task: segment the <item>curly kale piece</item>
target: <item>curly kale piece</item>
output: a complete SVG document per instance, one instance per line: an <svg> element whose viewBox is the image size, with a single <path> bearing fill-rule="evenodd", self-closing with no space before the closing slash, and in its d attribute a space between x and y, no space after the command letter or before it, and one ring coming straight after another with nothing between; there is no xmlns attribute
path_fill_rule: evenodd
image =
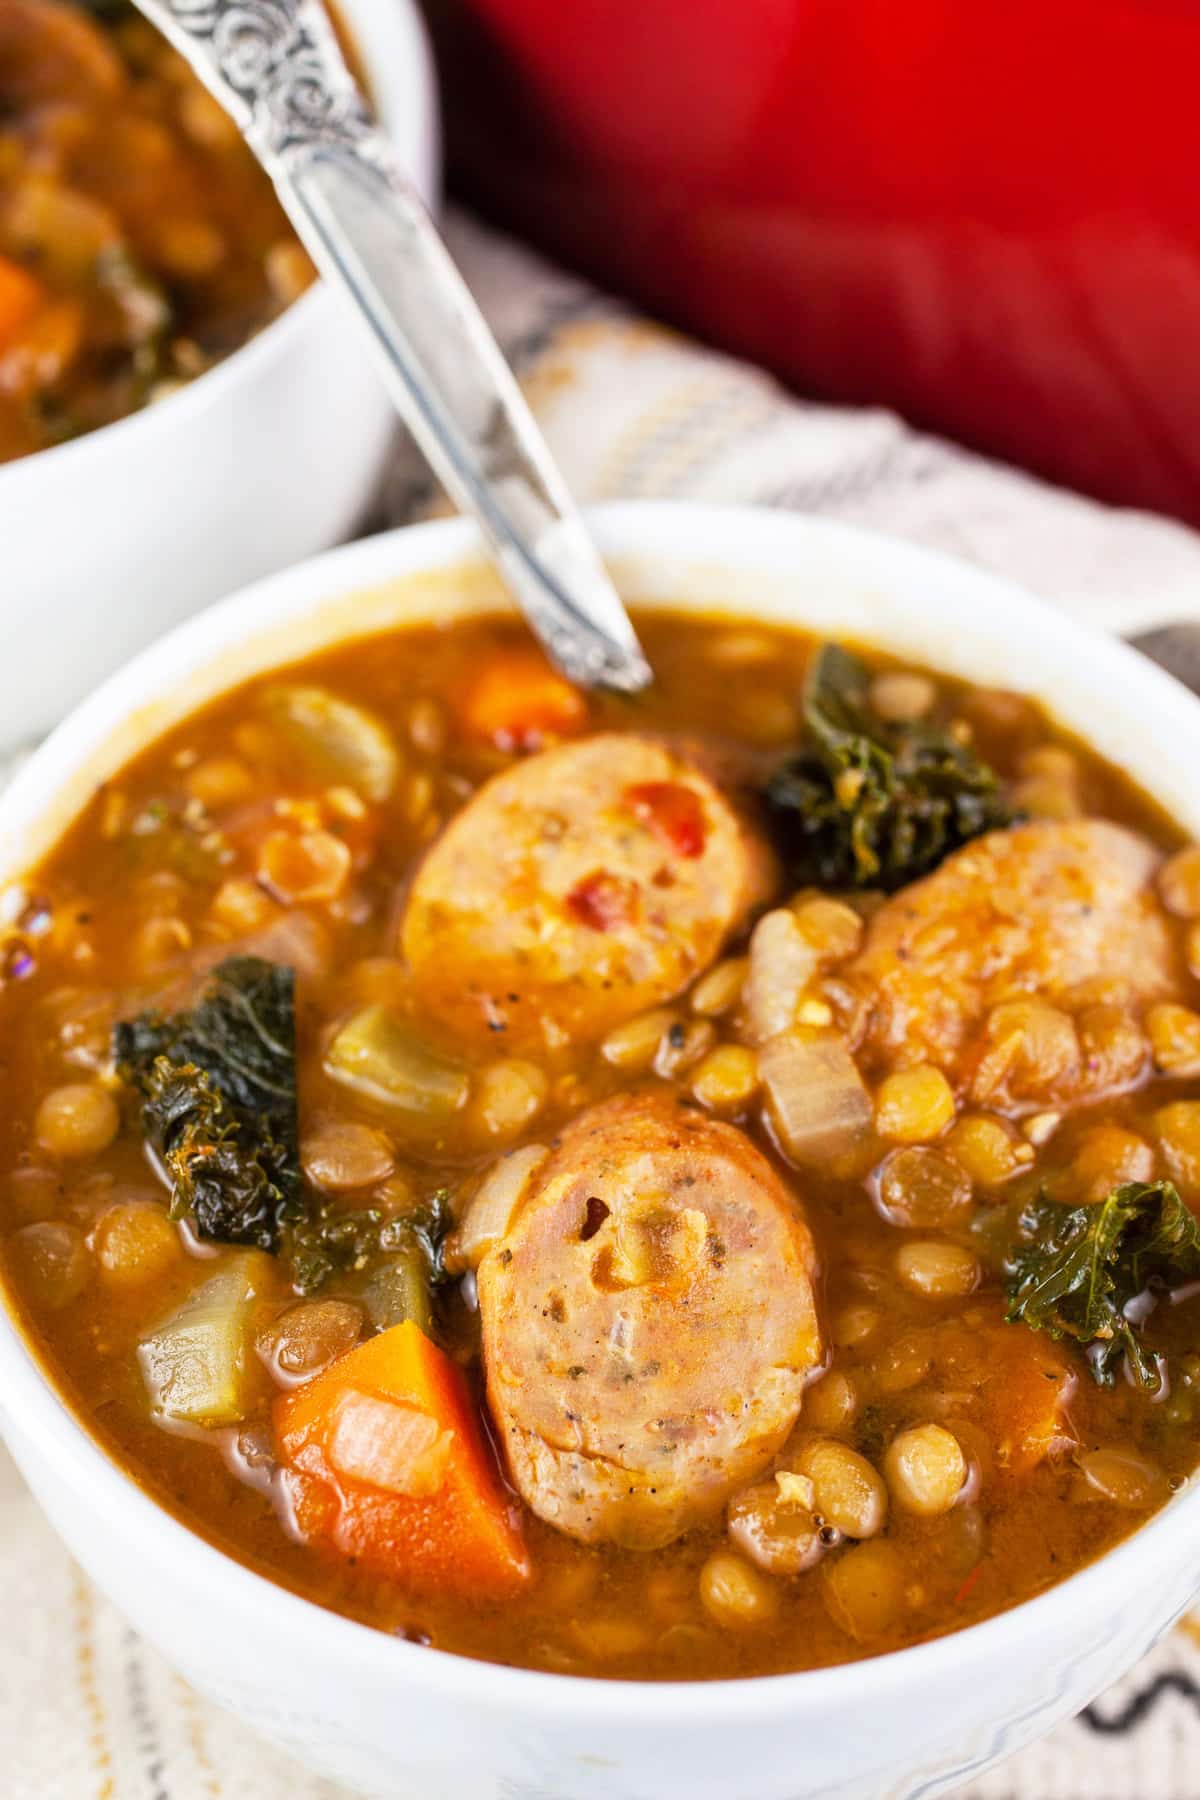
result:
<svg viewBox="0 0 1200 1800"><path fill-rule="evenodd" d="M191 1217L200 1236L222 1242L252 1245L270 1251L277 1249L282 1227L303 1215L298 1135L293 970L255 956L231 957L215 969L197 1005L168 1017L151 1012L115 1026L113 1048L119 1074L143 1096L143 1129L172 1178L174 1215Z"/></svg>
<svg viewBox="0 0 1200 1800"><path fill-rule="evenodd" d="M289 1229L288 1242L295 1290L303 1295L316 1292L335 1271L364 1270L381 1258L406 1257L418 1268L424 1285L434 1288L448 1279L443 1263L443 1242L452 1224L448 1191L440 1189L410 1213L395 1217L377 1208L358 1209L348 1214L326 1204Z"/></svg>
<svg viewBox="0 0 1200 1800"><path fill-rule="evenodd" d="M287 1233L294 1291L307 1295L318 1291L335 1271L362 1278L351 1288L375 1330L383 1330L409 1319L428 1336L436 1336L434 1292L447 1278L442 1255L443 1241L451 1223L447 1194L440 1190L415 1211L396 1218L373 1207L346 1215L325 1204Z"/></svg>
<svg viewBox="0 0 1200 1800"><path fill-rule="evenodd" d="M1141 1321L1156 1290L1162 1291L1200 1277L1200 1226L1170 1181L1127 1183L1113 1189L1102 1203L1072 1207L1054 1202L1043 1193L1026 1206L1018 1222L1019 1237L1008 1260L1007 1318L1059 1339L1070 1338L1085 1348L1092 1373L1099 1386L1113 1386L1123 1357L1135 1382L1148 1392L1158 1393L1162 1378L1158 1364L1141 1339Z"/></svg>
<svg viewBox="0 0 1200 1800"><path fill-rule="evenodd" d="M377 1207L344 1210L307 1189L302 1178L298 1143L293 970L257 957L234 957L214 970L196 1006L168 1017L152 1012L116 1026L114 1051L120 1074L143 1095L143 1127L172 1180L174 1216L190 1218L201 1237L276 1252L288 1263L294 1291L305 1296L317 1292L335 1272L363 1277L362 1300L377 1329L411 1316L428 1333L434 1328L432 1290L445 1279L441 1246L452 1221L446 1192L437 1192L411 1212L398 1217Z"/></svg>
<svg viewBox="0 0 1200 1800"><path fill-rule="evenodd" d="M875 887L890 891L932 870L950 853L978 835L1014 822L995 774L969 747L928 723L884 721L870 708L870 672L860 659L840 646L827 644L816 653L806 681L803 708L809 742L778 766L766 785L766 801L776 840L793 881L829 887Z"/></svg>

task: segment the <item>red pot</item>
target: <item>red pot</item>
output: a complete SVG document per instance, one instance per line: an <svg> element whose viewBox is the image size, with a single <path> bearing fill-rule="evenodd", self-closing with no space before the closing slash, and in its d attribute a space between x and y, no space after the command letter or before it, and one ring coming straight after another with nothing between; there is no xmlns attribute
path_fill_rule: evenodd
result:
<svg viewBox="0 0 1200 1800"><path fill-rule="evenodd" d="M720 343L767 363L809 395L894 406L913 420L1111 500L1162 508L1200 523L1200 0L428 0L446 79L451 176L482 209L644 305Z"/></svg>

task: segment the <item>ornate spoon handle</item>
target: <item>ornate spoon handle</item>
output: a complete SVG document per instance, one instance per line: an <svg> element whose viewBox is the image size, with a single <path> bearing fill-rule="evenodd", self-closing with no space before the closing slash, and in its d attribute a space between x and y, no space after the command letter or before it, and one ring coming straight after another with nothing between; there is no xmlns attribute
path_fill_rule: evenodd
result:
<svg viewBox="0 0 1200 1800"><path fill-rule="evenodd" d="M399 170L387 139L372 121L319 0L135 0L142 12L164 33L232 116L274 183L282 202L324 278L349 298L370 332L383 376L399 410L455 504L478 519L507 583L551 657L574 682L634 692L652 679L632 626L510 370L415 192Z"/></svg>

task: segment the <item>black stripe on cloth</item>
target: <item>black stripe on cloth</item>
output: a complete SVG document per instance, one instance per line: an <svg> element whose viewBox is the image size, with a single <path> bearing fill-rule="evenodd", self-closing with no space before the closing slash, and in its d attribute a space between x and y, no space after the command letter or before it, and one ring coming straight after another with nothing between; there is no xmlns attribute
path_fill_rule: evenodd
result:
<svg viewBox="0 0 1200 1800"><path fill-rule="evenodd" d="M148 1699L142 1644L135 1632L127 1629L124 1635L125 1658L124 1677L130 1718L134 1728L136 1746L142 1766L147 1800L170 1800L170 1793L165 1781L166 1766L157 1726Z"/></svg>
<svg viewBox="0 0 1200 1800"><path fill-rule="evenodd" d="M504 346L507 361L516 374L527 373L532 365L552 347L559 332L567 325L590 319L622 317L623 311L616 303L588 288L560 295L547 301L540 318L512 341Z"/></svg>
<svg viewBox="0 0 1200 1800"><path fill-rule="evenodd" d="M649 492L658 497L686 495L705 469L775 428L783 408L773 394L736 381L716 383L699 402L667 416L638 446L624 468L617 499ZM664 480L662 464L672 472Z"/></svg>
<svg viewBox="0 0 1200 1800"><path fill-rule="evenodd" d="M861 501L888 487L921 485L952 468L953 460L940 447L899 433L893 441L882 446L863 461L843 465L808 478L788 482L759 496L759 503L782 510L817 512L835 510Z"/></svg>
<svg viewBox="0 0 1200 1800"><path fill-rule="evenodd" d="M1136 1730L1169 1694L1174 1694L1187 1701L1196 1712L1200 1715L1200 1686L1183 1670L1170 1670L1155 1677L1109 1715L1101 1711L1095 1703L1079 1714L1080 1722L1091 1732L1103 1736L1117 1736Z"/></svg>

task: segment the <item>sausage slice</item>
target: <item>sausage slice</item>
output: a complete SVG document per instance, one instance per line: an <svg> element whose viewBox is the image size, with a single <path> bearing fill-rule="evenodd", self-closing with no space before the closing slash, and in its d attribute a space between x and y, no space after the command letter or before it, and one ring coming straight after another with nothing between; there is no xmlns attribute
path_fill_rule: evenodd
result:
<svg viewBox="0 0 1200 1800"><path fill-rule="evenodd" d="M449 824L417 872L402 924L402 945L423 1004L461 1033L505 1032L506 1042L594 1038L633 1014L676 995L716 957L726 939L769 891L774 868L770 854L696 762L658 741L638 736L602 735L542 752L491 778Z"/></svg>
<svg viewBox="0 0 1200 1800"><path fill-rule="evenodd" d="M732 1494L765 1470L800 1413L804 1385L823 1355L814 1297L815 1252L799 1203L744 1134L659 1096L623 1096L586 1111L564 1134L501 1241L485 1255L477 1275L489 1400L514 1482L535 1513L574 1538L650 1550L717 1514Z"/></svg>
<svg viewBox="0 0 1200 1800"><path fill-rule="evenodd" d="M1149 884L1160 859L1151 843L1125 829L1099 820L1040 821L985 835L949 857L935 873L899 892L874 915L863 950L846 974L868 1006L867 1053L886 1067L927 1057L949 1071L959 1070L985 1015L1001 1003L1029 995L1057 1001L1102 978L1115 999L1142 1001L1173 991L1174 957L1168 927Z"/></svg>

